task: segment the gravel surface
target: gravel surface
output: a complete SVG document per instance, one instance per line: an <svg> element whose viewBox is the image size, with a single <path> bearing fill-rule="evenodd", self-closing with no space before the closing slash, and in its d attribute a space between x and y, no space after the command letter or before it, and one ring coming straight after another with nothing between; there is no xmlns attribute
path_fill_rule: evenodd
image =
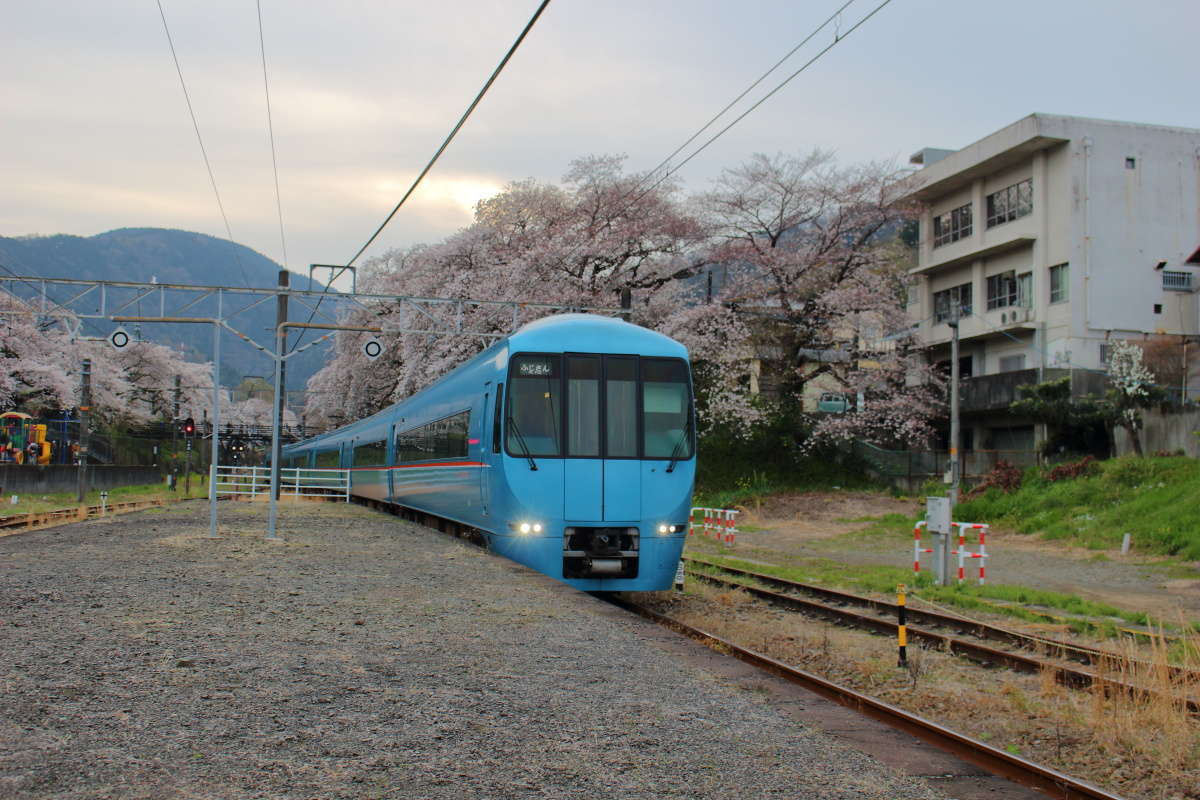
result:
<svg viewBox="0 0 1200 800"><path fill-rule="evenodd" d="M283 544L265 542L265 506L230 502L221 506L223 539L207 541L207 506L189 504L0 539L0 797L293 798L721 797L934 798L924 782L896 774L815 730L798 726L759 697L672 658L638 619L453 539L356 506L317 503L282 507Z"/></svg>

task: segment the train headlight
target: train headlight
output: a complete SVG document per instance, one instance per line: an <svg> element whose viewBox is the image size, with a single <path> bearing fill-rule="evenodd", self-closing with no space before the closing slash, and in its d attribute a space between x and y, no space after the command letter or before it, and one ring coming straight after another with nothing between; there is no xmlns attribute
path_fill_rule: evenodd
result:
<svg viewBox="0 0 1200 800"><path fill-rule="evenodd" d="M532 527L533 533L541 533L544 527L539 523L533 523Z"/></svg>
<svg viewBox="0 0 1200 800"><path fill-rule="evenodd" d="M657 530L660 535L666 535L671 532L673 526L669 526L666 524L658 524Z"/></svg>
<svg viewBox="0 0 1200 800"><path fill-rule="evenodd" d="M518 526L518 530L522 535L526 535L530 533L533 527L528 523L522 523Z"/></svg>

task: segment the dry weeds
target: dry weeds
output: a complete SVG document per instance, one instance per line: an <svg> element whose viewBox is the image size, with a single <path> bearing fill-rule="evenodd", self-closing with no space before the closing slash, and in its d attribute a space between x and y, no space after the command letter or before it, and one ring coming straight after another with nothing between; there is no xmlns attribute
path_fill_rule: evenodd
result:
<svg viewBox="0 0 1200 800"><path fill-rule="evenodd" d="M740 590L726 591L694 580L685 596L660 595L660 601L672 615L736 642L933 719L996 746L1140 800L1187 800L1200 797L1200 722L1187 711L1182 696L1200 696L1200 686L1190 685L1167 668L1170 647L1161 639L1147 649L1130 644L1124 657L1114 657L1100 669L1101 676L1141 687L1137 692L1075 691L1059 685L1050 669L1034 676L1001 669L986 669L936 649L908 648L909 668L898 668L896 644L888 639L815 621L759 603ZM1200 669L1200 636L1195 636L1182 648L1185 668ZM1148 662L1150 667L1137 667L1134 658Z"/></svg>

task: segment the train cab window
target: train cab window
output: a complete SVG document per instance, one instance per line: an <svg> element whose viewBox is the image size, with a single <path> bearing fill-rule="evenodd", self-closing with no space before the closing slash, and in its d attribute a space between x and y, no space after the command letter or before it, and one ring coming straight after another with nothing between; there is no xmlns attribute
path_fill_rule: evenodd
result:
<svg viewBox="0 0 1200 800"><path fill-rule="evenodd" d="M383 440L357 445L353 452L353 466L358 467L384 465L386 460L386 444Z"/></svg>
<svg viewBox="0 0 1200 800"><path fill-rule="evenodd" d="M611 458L635 458L638 454L637 389L637 360L631 357L607 356L606 361L606 386L605 390L606 412L606 434L607 456Z"/></svg>
<svg viewBox="0 0 1200 800"><path fill-rule="evenodd" d="M556 355L522 355L513 358L508 390L508 404L505 422L507 453L518 456L526 455L548 457L560 456L562 450L559 431L561 416L560 394L561 358Z"/></svg>
<svg viewBox="0 0 1200 800"><path fill-rule="evenodd" d="M337 450L325 450L317 453L315 467L318 468L327 468L334 469L339 468L340 464L339 453Z"/></svg>
<svg viewBox="0 0 1200 800"><path fill-rule="evenodd" d="M692 445L692 434L690 422L689 388L686 364L679 360L646 358L641 360L641 374L643 385L644 458L672 458L687 459L691 457Z"/></svg>
<svg viewBox="0 0 1200 800"><path fill-rule="evenodd" d="M601 364L599 356L567 356L567 454L573 456L600 457L600 390Z"/></svg>

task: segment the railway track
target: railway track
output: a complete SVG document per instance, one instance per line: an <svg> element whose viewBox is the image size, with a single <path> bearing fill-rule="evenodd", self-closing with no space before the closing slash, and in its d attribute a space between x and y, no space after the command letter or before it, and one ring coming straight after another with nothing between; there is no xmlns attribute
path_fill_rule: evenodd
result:
<svg viewBox="0 0 1200 800"><path fill-rule="evenodd" d="M908 619L907 632L910 639L932 645L981 663L1037 674L1049 671L1061 685L1076 689L1101 686L1106 692L1153 696L1153 690L1023 653L1001 649L960 637L967 635L1024 648L1033 645L1048 656L1079 660L1102 669L1112 667L1122 657L1109 652L1044 637L1027 635L972 620L906 606ZM893 603L717 564L688 556L685 561L786 590L788 594L691 570L689 575L715 584L742 590L770 604L880 634L895 636L899 625L881 615L895 617L898 607ZM1197 673L1170 667L1172 679L1190 685L1200 684L1200 677ZM951 635L910 624L914 622L953 629L960 635ZM1156 666L1136 661L1124 661L1128 668L1134 670L1154 670ZM1186 697L1183 702L1191 713L1200 713L1200 701ZM855 606L873 613L852 610L843 606Z"/></svg>
<svg viewBox="0 0 1200 800"><path fill-rule="evenodd" d="M731 655L745 662L804 687L824 697L910 734L988 771L1063 800L1121 800L1118 796L1092 785L954 731L880 700L857 692L749 649L626 599L613 599L617 605Z"/></svg>
<svg viewBox="0 0 1200 800"><path fill-rule="evenodd" d="M106 504L106 506L84 506L40 512L32 512L4 517L0 517L0 537L30 530L41 529L115 514L141 510L166 505L164 500L148 500Z"/></svg>
<svg viewBox="0 0 1200 800"><path fill-rule="evenodd" d="M990 773L1042 792L1060 800L1124 800L1118 796L1093 785L974 739L875 698L857 692L702 630L629 600L627 596L612 595L606 598L615 605L685 635L769 673L783 678L850 709L910 734ZM401 517L457 537L470 538L470 530L456 523L387 502L355 498L359 504Z"/></svg>

